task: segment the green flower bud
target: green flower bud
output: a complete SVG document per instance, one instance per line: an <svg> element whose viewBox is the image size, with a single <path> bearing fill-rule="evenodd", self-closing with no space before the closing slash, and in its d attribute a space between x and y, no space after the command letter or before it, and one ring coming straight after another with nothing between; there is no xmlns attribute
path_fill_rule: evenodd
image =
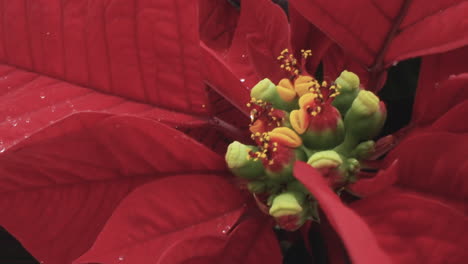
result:
<svg viewBox="0 0 468 264"><path fill-rule="evenodd" d="M376 95L369 91L361 90L356 98L353 102L344 119L346 130L346 136L351 137L357 142L371 139L379 133L386 119L386 110L385 106Z"/></svg>
<svg viewBox="0 0 468 264"><path fill-rule="evenodd" d="M344 70L340 75L334 82L340 87L340 95L336 96L332 104L338 109L342 116L344 116L350 107L352 103L358 94L360 87L359 89L360 82L359 77L355 74L351 72Z"/></svg>
<svg viewBox="0 0 468 264"><path fill-rule="evenodd" d="M272 202L269 212L269 214L275 218L279 226L284 229L290 231L296 230L302 226L307 219L306 214L307 210L303 208L306 197L303 193L299 192L288 191L281 194L275 197Z"/></svg>
<svg viewBox="0 0 468 264"><path fill-rule="evenodd" d="M289 80L285 79L281 80L277 87L276 85L267 78L265 78L258 83L252 88L251 93L251 97L257 100L262 100L271 103L274 108L289 111L293 109L297 106L297 102L296 93L293 86Z"/></svg>
<svg viewBox="0 0 468 264"><path fill-rule="evenodd" d="M228 167L233 174L240 177L248 179L253 179L264 174L264 169L263 165L261 161L252 159L249 155L250 151L254 151L258 148L251 146L245 145L237 141L235 141L229 145L226 153L225 158Z"/></svg>
<svg viewBox="0 0 468 264"><path fill-rule="evenodd" d="M317 152L310 157L307 163L313 167L318 169L323 168L336 168L340 166L343 162L339 154L336 152L332 150L326 150L328 151L323 151Z"/></svg>
<svg viewBox="0 0 468 264"><path fill-rule="evenodd" d="M267 191L267 185L265 182L261 181L252 181L254 182L249 182L247 185L248 190L252 193L262 193Z"/></svg>
<svg viewBox="0 0 468 264"><path fill-rule="evenodd" d="M375 151L375 143L373 140L369 140L359 144L351 153L351 156L356 158L357 159L366 159L372 155Z"/></svg>
<svg viewBox="0 0 468 264"><path fill-rule="evenodd" d="M348 182L350 177L354 175L355 169L358 168L359 163L354 159L346 159L335 151L331 150L321 151L314 154L310 157L307 163L318 170L327 179L329 186L335 189L344 186Z"/></svg>

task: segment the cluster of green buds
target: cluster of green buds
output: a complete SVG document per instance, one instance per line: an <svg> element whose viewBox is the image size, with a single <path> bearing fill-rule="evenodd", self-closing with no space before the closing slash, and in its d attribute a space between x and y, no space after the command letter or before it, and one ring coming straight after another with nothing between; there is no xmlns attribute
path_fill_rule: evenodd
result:
<svg viewBox="0 0 468 264"><path fill-rule="evenodd" d="M373 154L375 143L372 139L379 133L386 119L386 111L385 106L374 93L360 88L360 81L358 75L344 70L335 81L319 81L303 70L304 61L299 68L297 60L285 49L278 58L282 62L281 67L291 75L275 84L268 79L264 79L251 89L251 100L247 105L251 110L251 121L250 128L252 142L249 146L236 141L229 145L225 158L229 169L237 176L245 180L248 190L255 195L257 202L262 203L261 208L267 208L266 212L275 218L279 227L292 231L298 229L306 220L318 220L317 204L313 197L307 190L293 175L293 166L296 161L303 161L315 168L326 178L331 188L338 192L357 180L357 175L360 169L360 162ZM303 60L311 55L310 51L302 51Z"/></svg>

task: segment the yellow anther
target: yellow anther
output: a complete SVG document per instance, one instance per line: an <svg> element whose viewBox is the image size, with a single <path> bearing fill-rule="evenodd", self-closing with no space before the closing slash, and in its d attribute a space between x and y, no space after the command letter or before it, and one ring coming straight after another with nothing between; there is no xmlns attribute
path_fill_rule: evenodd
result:
<svg viewBox="0 0 468 264"><path fill-rule="evenodd" d="M325 87L329 84L325 81L322 82L322 87Z"/></svg>
<svg viewBox="0 0 468 264"><path fill-rule="evenodd" d="M313 85L315 80L314 79L313 77L305 75L299 75L296 79L294 83L294 88L299 97L309 92L309 88Z"/></svg>
<svg viewBox="0 0 468 264"><path fill-rule="evenodd" d="M251 103L247 103L246 105L247 107L251 107Z"/></svg>
<svg viewBox="0 0 468 264"><path fill-rule="evenodd" d="M296 92L294 91L294 87L290 80L285 78L283 79L281 79L277 86L276 85L277 91L282 100L287 101L285 102L290 102L295 99L296 95Z"/></svg>
<svg viewBox="0 0 468 264"><path fill-rule="evenodd" d="M305 94L299 98L299 104L300 108L304 108L305 106L314 102L317 97L317 94L315 93L307 93Z"/></svg>
<svg viewBox="0 0 468 264"><path fill-rule="evenodd" d="M273 141L278 142L288 147L294 147L294 148L298 147L302 145L302 140L292 129L285 127L278 127L269 132L271 137Z"/></svg>
<svg viewBox="0 0 468 264"><path fill-rule="evenodd" d="M290 114L290 121L291 125L295 131L299 134L303 134L306 131L309 124L309 119L306 117L307 113L305 110L301 109L299 110L293 110Z"/></svg>

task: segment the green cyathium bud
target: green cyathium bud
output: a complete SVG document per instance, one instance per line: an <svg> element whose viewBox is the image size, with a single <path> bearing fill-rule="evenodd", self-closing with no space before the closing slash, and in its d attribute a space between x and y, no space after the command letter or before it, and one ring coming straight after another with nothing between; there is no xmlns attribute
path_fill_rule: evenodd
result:
<svg viewBox="0 0 468 264"><path fill-rule="evenodd" d="M254 179L264 174L264 168L262 163L260 160L256 160L249 157L249 152L257 149L256 147L252 146L245 145L237 141L235 141L229 145L225 157L226 162L231 172L237 176L248 179Z"/></svg>
<svg viewBox="0 0 468 264"><path fill-rule="evenodd" d="M328 150L326 151L321 151L316 153L311 156L307 162L307 163L313 167L318 169L323 168L336 168L340 166L343 162L342 159L338 153L332 150Z"/></svg>
<svg viewBox="0 0 468 264"><path fill-rule="evenodd" d="M345 140L351 140L350 137L354 140L356 144L353 148L357 145L358 142L371 139L379 133L386 119L386 110L384 105L375 94L369 91L361 90L346 114L344 121L346 129L346 133Z"/></svg>
<svg viewBox="0 0 468 264"><path fill-rule="evenodd" d="M257 100L262 100L271 103L274 108L289 111L293 110L297 105L297 100L294 89L292 85L289 87L286 81L282 81L277 87L270 79L266 78L257 83L252 89L251 92L251 97Z"/></svg>
<svg viewBox="0 0 468 264"><path fill-rule="evenodd" d="M301 192L290 191L286 191L278 195L273 198L269 212L269 214L275 218L277 222L280 227L286 230L292 231L296 230L303 225L303 223L307 220L307 216L309 213L309 206L305 203L307 199L305 195Z"/></svg>
<svg viewBox="0 0 468 264"><path fill-rule="evenodd" d="M375 149L375 143L373 140L369 140L359 144L351 153L350 156L354 157L357 159L366 159L370 157L374 153Z"/></svg>
<svg viewBox="0 0 468 264"><path fill-rule="evenodd" d="M344 70L340 75L334 82L340 87L340 93L334 100L332 104L337 108L342 116L344 116L350 107L352 103L358 94L360 89L359 87L360 83L359 77L355 74L351 72Z"/></svg>
<svg viewBox="0 0 468 264"><path fill-rule="evenodd" d="M302 213L303 209L301 204L304 202L305 198L304 194L297 192L284 192L273 199L271 207L269 211L270 215L274 217L278 217L288 215L296 215Z"/></svg>

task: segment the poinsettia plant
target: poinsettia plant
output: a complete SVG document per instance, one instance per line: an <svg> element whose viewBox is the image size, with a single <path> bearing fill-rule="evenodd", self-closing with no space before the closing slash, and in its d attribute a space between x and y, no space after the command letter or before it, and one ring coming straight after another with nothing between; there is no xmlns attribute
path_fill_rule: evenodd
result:
<svg viewBox="0 0 468 264"><path fill-rule="evenodd" d="M297 218L283 218L310 206L306 219L319 220L330 263L343 263L349 257L353 263L463 263L467 258L466 248L467 148L467 76L468 64L458 58L466 56L466 3L461 1L427 3L415 1L290 1L289 20L281 8L268 0L242 1L239 10L221 1L56 1L5 1L1 7L0 64L1 117L0 130L0 225L16 237L40 263L282 263L282 256L273 226L296 230ZM356 114L381 112L379 100L371 91L377 92L385 82L387 69L399 61L416 56L423 56L412 121L407 128L375 143L377 151L395 146L382 160L361 162L379 173L369 173L352 169L353 181L346 181L346 191L360 198L351 202L339 196L344 186L328 173L343 165L343 153L356 155L357 149L344 146L324 154L342 142L317 147L316 117L327 112L337 128L344 117L343 135L353 134L353 122L347 125L346 116L354 107ZM274 176L276 159L265 159L273 149L263 141L277 138L282 158L286 155L288 182L300 189L300 194L288 195L298 189L267 189L272 201L245 191L246 182L235 177L227 168L236 168L228 157L228 167L223 157L229 143L238 140L237 150L248 144L260 146L241 157L261 161L259 168ZM347 88L354 94L350 104L342 108L332 102L345 94ZM304 150L306 157L290 159L290 149L296 149L303 144L317 153ZM249 115L254 108L259 113L273 109L273 114L255 115L249 132ZM309 57L309 48L313 55L299 67L290 67L296 58ZM321 61L325 83L316 80L315 71ZM286 122L278 127L264 122L274 117ZM355 147L377 133L370 133L351 144ZM277 92L274 99L265 95L266 88ZM368 133L359 128L359 135ZM256 193L253 183L249 190Z"/></svg>

